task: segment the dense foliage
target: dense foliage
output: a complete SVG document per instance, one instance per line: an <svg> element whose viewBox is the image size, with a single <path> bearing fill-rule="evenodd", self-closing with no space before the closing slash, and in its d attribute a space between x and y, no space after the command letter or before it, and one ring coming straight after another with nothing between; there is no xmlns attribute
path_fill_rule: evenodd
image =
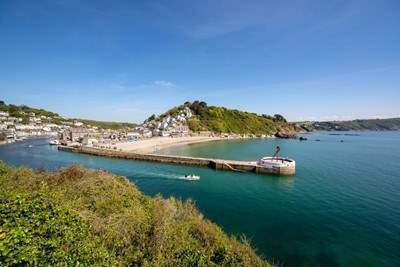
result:
<svg viewBox="0 0 400 267"><path fill-rule="evenodd" d="M283 116L277 114L273 117L268 115L260 115L253 113L236 110L228 109L224 107L208 106L205 102L197 101L192 102L194 103L186 102L184 106L188 106L194 112L195 116L188 122L189 126L192 131L209 131L221 133L250 134L274 134L277 132L282 130L287 131L294 131L295 127L287 122Z"/></svg>
<svg viewBox="0 0 400 267"><path fill-rule="evenodd" d="M190 201L183 202L174 198L164 199L160 197L151 198L142 194L126 178L113 176L104 171L87 170L74 166L52 173L43 171L37 172L24 168L12 168L0 162L0 250L0 264L8 266L34 265L63 266L89 265L112 266L268 266L268 263L259 258L245 240L240 242L233 237L228 237L219 227L203 218Z"/></svg>

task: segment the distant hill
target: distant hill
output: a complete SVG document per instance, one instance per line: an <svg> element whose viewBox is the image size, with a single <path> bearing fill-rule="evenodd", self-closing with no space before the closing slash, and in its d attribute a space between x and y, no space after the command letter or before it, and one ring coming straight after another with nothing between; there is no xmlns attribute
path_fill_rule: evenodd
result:
<svg viewBox="0 0 400 267"><path fill-rule="evenodd" d="M400 130L400 118L389 118L387 119L363 119L344 121L336 121L314 122L302 122L296 123L297 126L307 131L345 131L356 130L354 131L365 130L383 131L394 130Z"/></svg>
<svg viewBox="0 0 400 267"><path fill-rule="evenodd" d="M193 102L187 102L180 106L175 107L160 116L159 119L169 115L174 116L186 107L190 108L194 116L187 120L187 124L191 130L195 132L204 131L209 131L219 133L248 134L254 134L259 135L263 134L272 135L278 132L293 133L297 130L295 124L288 123L284 117L278 114L272 116L263 114L261 115L254 113L225 108L226 107L208 106L207 103L200 101L195 101ZM154 119L154 115L153 117L148 119Z"/></svg>
<svg viewBox="0 0 400 267"><path fill-rule="evenodd" d="M29 123L30 114L33 113L38 117L42 117L41 120L44 123L64 124L73 123L74 121L78 121L91 126L95 126L102 129L118 129L128 127L132 128L137 125L133 123L117 122L97 121L96 120L78 119L63 118L57 113L38 108L35 108L24 105L19 105L7 104L3 102L5 101L0 101L0 111L8 112L10 116L18 118L23 118L21 123L25 124Z"/></svg>

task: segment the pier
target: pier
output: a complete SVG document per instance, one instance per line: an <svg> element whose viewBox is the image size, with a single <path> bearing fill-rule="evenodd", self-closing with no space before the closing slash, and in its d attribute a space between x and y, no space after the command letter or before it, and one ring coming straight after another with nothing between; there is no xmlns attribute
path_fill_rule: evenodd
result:
<svg viewBox="0 0 400 267"><path fill-rule="evenodd" d="M137 153L113 150L103 149L88 147L74 147L58 145L58 150L72 152L81 153L90 155L101 156L123 159L144 161L175 164L207 167L219 170L224 170L240 172L251 172L263 174L269 174L289 176L295 175L295 167L289 167L285 166L279 167L275 166L269 167L259 165L257 161L246 161L230 160L206 158L179 156L169 155L147 154L141 154Z"/></svg>

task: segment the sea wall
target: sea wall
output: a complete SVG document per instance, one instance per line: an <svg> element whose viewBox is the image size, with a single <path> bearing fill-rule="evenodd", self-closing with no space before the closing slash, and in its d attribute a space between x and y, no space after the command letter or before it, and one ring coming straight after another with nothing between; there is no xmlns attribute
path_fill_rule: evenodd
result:
<svg viewBox="0 0 400 267"><path fill-rule="evenodd" d="M236 161L219 159L203 158L179 156L148 154L143 154L113 150L93 148L89 147L80 147L58 146L58 150L64 151L81 153L98 156L103 156L115 158L156 162L173 164L186 165L205 167L209 167L214 169L236 171L248 171L250 172L280 175L295 175L295 168L267 168L260 166L255 162Z"/></svg>

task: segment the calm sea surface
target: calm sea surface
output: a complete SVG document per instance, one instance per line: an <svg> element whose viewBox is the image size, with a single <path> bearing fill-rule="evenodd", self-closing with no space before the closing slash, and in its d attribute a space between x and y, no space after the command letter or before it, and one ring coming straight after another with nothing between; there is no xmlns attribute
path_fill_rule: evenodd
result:
<svg viewBox="0 0 400 267"><path fill-rule="evenodd" d="M0 146L0 159L12 165L55 169L75 163L91 168L103 168L120 175L126 176L148 195L176 196L185 199L192 198L205 216L222 227L225 231L238 235L244 234L264 257L286 266L400 266L400 132L361 132L359 136L333 135L326 133L318 133L307 136L309 140L304 142L293 140L265 140L225 141L192 145L165 150L163 153L232 159L256 159L273 153L276 146L280 145L282 154L295 159L297 166L297 176L287 178L247 173L237 173L192 167L112 159L58 151L55 147L49 146L46 140L31 140L9 145ZM190 172L201 176L200 181L188 182L178 178Z"/></svg>

